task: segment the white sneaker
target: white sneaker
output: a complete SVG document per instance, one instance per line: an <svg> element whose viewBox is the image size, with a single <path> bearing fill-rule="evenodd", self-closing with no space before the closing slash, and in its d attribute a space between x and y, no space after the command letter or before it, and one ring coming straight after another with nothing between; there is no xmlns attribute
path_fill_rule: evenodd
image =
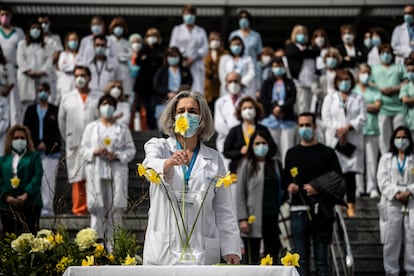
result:
<svg viewBox="0 0 414 276"><path fill-rule="evenodd" d="M378 198L379 197L379 193L375 190L374 190L370 192L370 197L371 199Z"/></svg>

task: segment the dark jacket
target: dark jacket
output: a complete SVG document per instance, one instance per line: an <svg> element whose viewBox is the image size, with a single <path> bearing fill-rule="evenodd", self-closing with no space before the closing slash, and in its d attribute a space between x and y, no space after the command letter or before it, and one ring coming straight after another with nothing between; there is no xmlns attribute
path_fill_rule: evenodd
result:
<svg viewBox="0 0 414 276"><path fill-rule="evenodd" d="M296 116L294 110L294 105L296 101L296 88L294 83L290 78L285 77L283 81L284 81L285 88L286 92L284 104L280 106L283 113L285 114L283 118L285 120L296 120ZM273 113L273 107L280 105L276 102L272 102L272 98L273 88L276 79L273 75L272 77L268 79L264 82L262 87L260 100L263 106L264 110L264 118Z"/></svg>
<svg viewBox="0 0 414 276"><path fill-rule="evenodd" d="M223 151L223 155L227 158L231 159L229 166L229 168L232 173L236 173L238 168L239 163L243 156L240 151L243 146L245 146L245 142L242 128L242 124L241 124L231 128L225 140ZM269 149L271 155L274 156L277 150L277 146L272 139ZM268 137L272 137L266 127L260 124L256 124L256 128L268 133Z"/></svg>
<svg viewBox="0 0 414 276"><path fill-rule="evenodd" d="M61 142L59 129L58 124L58 107L54 105L49 103L47 112L43 120L43 140L39 140L39 118L37 112L37 103L28 107L25 113L24 120L24 125L28 127L31 133L31 136L36 149L42 141L46 145L46 149L45 154L47 155L55 153L59 153L61 150Z"/></svg>
<svg viewBox="0 0 414 276"><path fill-rule="evenodd" d="M338 66L339 69L346 68L352 68L350 69L356 68L358 64L367 62L367 59L368 51L366 47L361 45L354 45L355 49L355 52L356 56L354 57L350 57L350 61L347 61L343 58L347 56L347 53L344 44L340 44L336 46L336 47L341 55L342 57L342 61Z"/></svg>
<svg viewBox="0 0 414 276"><path fill-rule="evenodd" d="M156 94L156 104L160 104L168 100L167 95L169 91L168 88L169 70L168 72L169 66L161 66L156 73L153 80L153 84L154 90ZM190 88L193 81L191 73L189 68L182 66L180 67L181 83L181 88Z"/></svg>
<svg viewBox="0 0 414 276"><path fill-rule="evenodd" d="M315 59L320 54L320 50L318 49L314 49L310 46L306 46L306 49L302 51L299 49L295 43L291 43L287 45L286 44L285 52L288 62L290 71L293 79L298 79L302 66L304 59L311 58Z"/></svg>

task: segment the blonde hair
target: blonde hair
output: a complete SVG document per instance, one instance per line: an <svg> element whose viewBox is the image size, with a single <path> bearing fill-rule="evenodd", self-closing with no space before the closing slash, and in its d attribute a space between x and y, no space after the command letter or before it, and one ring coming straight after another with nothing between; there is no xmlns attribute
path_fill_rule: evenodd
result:
<svg viewBox="0 0 414 276"><path fill-rule="evenodd" d="M308 32L307 28L303 25L295 25L292 30L291 34L290 39L292 42L296 43L296 36L299 32L303 32L306 37L308 38Z"/></svg>
<svg viewBox="0 0 414 276"><path fill-rule="evenodd" d="M34 152L35 150L30 131L26 126L18 124L16 124L8 130L5 142L4 149L4 155L8 155L11 154L13 137L16 131L21 131L25 133L25 135L27 143L27 150L30 152Z"/></svg>
<svg viewBox="0 0 414 276"><path fill-rule="evenodd" d="M118 101L116 102L122 102L126 100L125 95L123 89L122 81L116 80L115 80L107 83L103 91L105 95L110 95L110 91L113 87L118 86L119 86L121 91L121 95L120 95L119 99L115 99Z"/></svg>
<svg viewBox="0 0 414 276"><path fill-rule="evenodd" d="M340 64L341 63L343 58L342 57L340 53L337 49L338 48L330 47L329 47L327 51L323 57L323 61L326 62L327 57L333 57L337 59L338 64Z"/></svg>

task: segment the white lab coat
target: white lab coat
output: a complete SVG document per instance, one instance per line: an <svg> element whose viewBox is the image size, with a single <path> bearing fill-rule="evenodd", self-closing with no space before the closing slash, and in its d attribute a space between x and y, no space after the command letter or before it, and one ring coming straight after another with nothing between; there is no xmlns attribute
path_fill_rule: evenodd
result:
<svg viewBox="0 0 414 276"><path fill-rule="evenodd" d="M356 149L350 158L336 151L343 173L352 172L356 172L363 173L364 169L363 155L364 139L362 130L366 117L365 103L361 95L354 93L350 93L346 102L345 105L347 111L346 115L343 106L341 108L339 91L328 95L324 99L322 107L322 120L323 124L326 128L325 137L326 141L326 145L334 149L338 142L338 138L336 136L336 129L351 124L354 128L347 135L348 142L356 146Z"/></svg>
<svg viewBox="0 0 414 276"><path fill-rule="evenodd" d="M32 43L28 45L25 40L19 42L17 50L17 57L18 71L17 76L19 96L21 102L28 102L32 103L35 99L36 90L36 86L42 82L50 82L50 78L53 68L53 56L54 50L50 43L45 43L43 48L39 43ZM36 79L30 77L23 73L30 70L35 71L42 71L46 73L46 76Z"/></svg>
<svg viewBox="0 0 414 276"><path fill-rule="evenodd" d="M123 125L128 127L130 123L131 113L131 105L127 102L118 102L117 105L117 107L114 113L114 116L116 116L122 113L123 114L122 117L117 120L118 123L123 124Z"/></svg>
<svg viewBox="0 0 414 276"><path fill-rule="evenodd" d="M1 96L0 97L0 153L3 154L4 150L4 145L8 130L9 130L10 124L10 111L7 99L5 97Z"/></svg>
<svg viewBox="0 0 414 276"><path fill-rule="evenodd" d="M110 35L108 40L112 40L112 44L114 45L117 60L122 81L123 81L124 94L129 95L132 93L133 85L129 70L128 62L132 54L132 50L128 41L123 38L119 39L114 35Z"/></svg>
<svg viewBox="0 0 414 276"><path fill-rule="evenodd" d="M85 170L87 182L86 186L88 210L92 212L95 209L104 208L104 205L111 206L115 209L124 209L127 207L128 187L128 163L135 157L136 149L130 132L127 127L116 122L111 128L111 133L99 133L99 125L102 124L100 120L89 123L85 128L80 146L80 151L81 159L86 162ZM100 167L101 163L106 163L110 168L112 179L112 190L113 197L112 202L104 202L102 194L103 194L101 180ZM103 146L103 139L107 136L111 138L110 150L116 152L117 160L110 162L105 161L99 157L94 156L94 151Z"/></svg>
<svg viewBox="0 0 414 276"><path fill-rule="evenodd" d="M99 64L94 58L89 62L87 66L88 66L91 72L91 80L88 86L93 90L103 91L108 83L108 82L118 80L123 82L122 76L120 71L120 67L118 61L114 58L106 56L108 57L103 61L102 67L100 68ZM124 86L123 87L125 90Z"/></svg>
<svg viewBox="0 0 414 276"><path fill-rule="evenodd" d="M79 154L79 147L81 142L82 134L87 124L97 119L98 115L97 109L99 98L101 97L102 93L95 91L90 92L85 103L83 102L77 88L67 94L62 98L58 113L59 130L65 143L66 157L66 162L68 174L68 180L70 184L85 179L84 168L84 163Z"/></svg>
<svg viewBox="0 0 414 276"><path fill-rule="evenodd" d="M13 29L11 36L7 37L5 37L1 32L0 35L0 44L3 51L3 53L6 58L8 63L10 63L14 66L18 65L17 64L17 47L19 42L25 38L25 35L22 29L19 27L14 26Z"/></svg>
<svg viewBox="0 0 414 276"><path fill-rule="evenodd" d="M214 264L220 262L220 256L231 254L240 255L240 234L235 215L232 210L232 204L230 190L223 187L215 188L213 183L210 187L203 208L204 217L203 226L203 232L205 247L205 264ZM143 258L144 264L171 265L176 261L170 250L170 237L176 235L174 227L169 227L176 224L171 211L170 204L162 185L150 184L150 199L151 203L149 211L148 224L145 239ZM189 182L189 191L206 191L209 186L211 179L225 174L225 168L218 152L201 143L199 153L193 168ZM177 149L177 142L175 138L153 138L144 145L146 156L143 163L146 168L151 168L162 174L165 160L170 157ZM163 176L166 185L171 185L175 191L181 190L183 183L183 171L181 166L176 166Z"/></svg>
<svg viewBox="0 0 414 276"><path fill-rule="evenodd" d="M57 81L57 85L58 101L67 93L75 89L74 82L74 76L73 74L74 72L76 55L69 51L64 51L60 53L58 61Z"/></svg>
<svg viewBox="0 0 414 276"><path fill-rule="evenodd" d="M218 71L221 85L220 90L220 95L225 95L227 92L225 88L227 74L234 71L241 75L241 83L245 88L244 90L247 95L255 97L256 88L255 79L255 66L253 61L250 56L246 56L240 57L237 63L233 57L233 56L226 54L220 59Z"/></svg>
<svg viewBox="0 0 414 276"><path fill-rule="evenodd" d="M172 32L170 41L169 46L174 47L172 46L178 47L183 57L191 57L194 61L190 68L191 73L193 78L192 89L201 93L204 93L204 81L205 75L204 58L208 53L208 41L206 31L202 27L195 25L194 26L191 32L188 29L185 24L181 24L174 27Z"/></svg>
<svg viewBox="0 0 414 276"><path fill-rule="evenodd" d="M93 35L92 34L82 38L79 46L77 58L76 56L76 64L79 65L87 66L87 65L94 57L95 56L94 47ZM113 42L107 35L107 47L105 53L107 57L109 56L113 57L116 55L115 48L113 44Z"/></svg>
<svg viewBox="0 0 414 276"><path fill-rule="evenodd" d="M410 37L409 35L407 23L403 23L403 24L396 26L393 31L391 39L391 45L394 51L395 57L396 55L395 62L397 64L402 64L404 63L404 59L408 57L410 53L414 50L414 45L410 45Z"/></svg>

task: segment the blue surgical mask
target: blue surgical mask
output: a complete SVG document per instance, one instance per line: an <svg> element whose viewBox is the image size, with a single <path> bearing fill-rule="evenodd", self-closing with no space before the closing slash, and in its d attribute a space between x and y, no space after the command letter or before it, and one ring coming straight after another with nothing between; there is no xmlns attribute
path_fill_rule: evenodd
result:
<svg viewBox="0 0 414 276"><path fill-rule="evenodd" d="M414 20L413 15L409 14L404 14L404 22L406 22L408 24L412 24Z"/></svg>
<svg viewBox="0 0 414 276"><path fill-rule="evenodd" d="M113 106L109 104L104 104L99 107L99 109L100 115L105 118L111 118L113 115L115 110L114 106Z"/></svg>
<svg viewBox="0 0 414 276"><path fill-rule="evenodd" d="M326 60L326 66L329 68L335 68L337 65L337 59L333 57L327 57Z"/></svg>
<svg viewBox="0 0 414 276"><path fill-rule="evenodd" d="M372 44L372 42L371 38L365 38L364 40L364 44L367 48L371 48Z"/></svg>
<svg viewBox="0 0 414 276"><path fill-rule="evenodd" d="M41 26L44 33L48 33L49 31L49 24L45 23L42 23Z"/></svg>
<svg viewBox="0 0 414 276"><path fill-rule="evenodd" d="M351 81L347 80L343 80L338 83L338 89L343 92L349 92L351 89Z"/></svg>
<svg viewBox="0 0 414 276"><path fill-rule="evenodd" d="M387 52L384 52L380 54L380 58L383 63L387 64L391 63L393 56L391 53Z"/></svg>
<svg viewBox="0 0 414 276"><path fill-rule="evenodd" d="M189 113L185 112L184 114L179 114L175 116L175 120L177 121L181 116L184 116L187 120L188 124L188 128L189 127L183 136L183 137L188 138L189 138L195 135L197 132L200 126L200 115L196 114Z"/></svg>
<svg viewBox="0 0 414 276"><path fill-rule="evenodd" d="M172 56L168 56L170 57L167 57L167 61L170 66L175 66L179 64L179 59L180 61L179 57Z"/></svg>
<svg viewBox="0 0 414 276"><path fill-rule="evenodd" d="M368 84L370 77L371 76L367 73L360 73L359 76L359 81L363 84L365 85Z"/></svg>
<svg viewBox="0 0 414 276"><path fill-rule="evenodd" d="M26 139L13 139L12 142L12 147L17 153L21 153L25 150L27 146L27 142Z"/></svg>
<svg viewBox="0 0 414 276"><path fill-rule="evenodd" d="M32 28L31 30L30 28L30 36L31 38L36 40L37 39L40 37L41 33L40 29L36 28Z"/></svg>
<svg viewBox="0 0 414 276"><path fill-rule="evenodd" d="M96 46L98 47L95 47L95 55L98 56L104 56L105 54L105 47L100 46Z"/></svg>
<svg viewBox="0 0 414 276"><path fill-rule="evenodd" d="M409 142L408 138L395 138L394 141L394 145L397 149L401 151L405 151L408 147L409 146Z"/></svg>
<svg viewBox="0 0 414 276"><path fill-rule="evenodd" d="M272 67L272 71L275 76L281 76L285 74L286 72L286 70L282 67Z"/></svg>
<svg viewBox="0 0 414 276"><path fill-rule="evenodd" d="M230 48L230 50L234 55L239 56L242 50L242 46L240 45L231 45Z"/></svg>
<svg viewBox="0 0 414 276"><path fill-rule="evenodd" d="M102 32L102 26L97 24L95 24L91 26L91 30L92 34L97 35L101 34Z"/></svg>
<svg viewBox="0 0 414 276"><path fill-rule="evenodd" d="M116 26L113 30L113 33L118 37L122 36L124 32L124 28L120 26Z"/></svg>
<svg viewBox="0 0 414 276"><path fill-rule="evenodd" d="M377 36L373 36L372 39L372 45L375 46L379 46L381 43L381 38Z"/></svg>
<svg viewBox="0 0 414 276"><path fill-rule="evenodd" d="M191 24L191 25L195 23L196 17L195 15L191 14L187 14L183 15L183 22L186 24Z"/></svg>
<svg viewBox="0 0 414 276"><path fill-rule="evenodd" d="M243 29L246 28L248 28L250 25L250 23L248 19L246 18L240 18L239 21L239 27Z"/></svg>
<svg viewBox="0 0 414 276"><path fill-rule="evenodd" d="M304 34L297 34L296 37L296 42L300 44L304 44L306 42L306 38Z"/></svg>
<svg viewBox="0 0 414 276"><path fill-rule="evenodd" d="M43 90L39 92L38 95L38 99L42 101L46 101L47 100L49 95L46 91Z"/></svg>
<svg viewBox="0 0 414 276"><path fill-rule="evenodd" d="M78 40L71 40L69 41L68 42L68 48L71 50L76 50L78 46Z"/></svg>
<svg viewBox="0 0 414 276"><path fill-rule="evenodd" d="M313 128L309 127L300 127L298 131L300 138L307 142L309 142L313 139L314 135L314 131Z"/></svg>
<svg viewBox="0 0 414 276"><path fill-rule="evenodd" d="M254 154L258 157L265 158L269 151L269 146L266 144L258 144L253 147Z"/></svg>
<svg viewBox="0 0 414 276"><path fill-rule="evenodd" d="M412 71L408 72L407 71L406 75L408 79L409 80L413 82L414 82L414 72L410 72Z"/></svg>

